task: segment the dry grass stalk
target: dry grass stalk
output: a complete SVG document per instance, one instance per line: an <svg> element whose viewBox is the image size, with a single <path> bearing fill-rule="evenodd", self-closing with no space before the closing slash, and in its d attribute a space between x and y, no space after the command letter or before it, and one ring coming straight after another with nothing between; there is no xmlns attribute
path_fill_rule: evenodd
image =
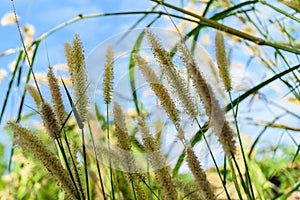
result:
<svg viewBox="0 0 300 200"><path fill-rule="evenodd" d="M78 199L76 195L76 190L68 173L63 167L60 162L56 155L51 152L43 143L38 137L33 134L27 129L22 127L18 124L14 122L8 122L9 129L13 131L15 135L15 144L19 145L22 149L30 153L42 163L47 169L54 178L58 181L61 188L73 199Z"/></svg>
<svg viewBox="0 0 300 200"><path fill-rule="evenodd" d="M52 100L53 105L54 109L54 112L56 115L59 125L63 125L66 119L66 113L62 98L62 97L58 81L53 72L52 66L51 68L49 65L49 70L47 74L48 82L50 89Z"/></svg>

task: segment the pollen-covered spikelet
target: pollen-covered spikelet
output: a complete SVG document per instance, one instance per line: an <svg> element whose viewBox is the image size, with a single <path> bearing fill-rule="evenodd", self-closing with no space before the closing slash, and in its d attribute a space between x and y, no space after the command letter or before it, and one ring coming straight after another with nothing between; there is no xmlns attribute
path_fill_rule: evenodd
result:
<svg viewBox="0 0 300 200"><path fill-rule="evenodd" d="M77 194L76 190L68 173L63 167L60 162L58 158L48 149L38 137L33 134L27 129L22 127L18 124L14 122L8 122L7 124L10 130L14 131L15 137L14 139L16 144L24 150L30 153L42 163L47 169L54 178L58 181L61 188L66 191L69 196L73 199L78 199L76 194Z"/></svg>
<svg viewBox="0 0 300 200"><path fill-rule="evenodd" d="M54 108L54 112L56 115L59 125L63 125L66 119L66 113L65 108L63 102L61 93L57 78L54 75L52 67L49 67L49 70L47 74L48 82L50 89L52 101Z"/></svg>
<svg viewBox="0 0 300 200"><path fill-rule="evenodd" d="M139 174L137 174L139 170L137 166L135 165L135 161L131 148L130 140L128 136L128 131L126 127L125 121L125 117L120 106L117 102L114 102L113 109L114 120L115 130L116 137L118 141L118 146L120 149L120 154L124 154L124 156L120 156L124 159L121 164L124 164L125 171L128 172L130 181L131 180L142 176Z"/></svg>
<svg viewBox="0 0 300 200"><path fill-rule="evenodd" d="M85 61L82 44L79 38L79 34L75 34L72 45L68 43L65 44L65 52L69 69L70 76L73 84L74 90L76 108L77 108L79 116L82 122L86 121L87 120L88 108L88 100L86 90L87 92L87 76L86 72Z"/></svg>
<svg viewBox="0 0 300 200"><path fill-rule="evenodd" d="M139 128L142 134L142 139L151 165L154 171L155 177L163 192L164 199L173 200L174 200L178 199L178 195L171 176L169 168L167 165L165 158L159 149L155 140L150 134L149 129L146 125L143 118L139 116L138 122Z"/></svg>
<svg viewBox="0 0 300 200"><path fill-rule="evenodd" d="M193 119L197 117L197 110L196 105L192 98L189 90L185 81L173 63L170 55L168 51L163 48L159 41L156 37L150 30L146 29L146 33L148 37L148 41L150 42L154 56L159 63L163 71L166 74L170 84L178 96L181 103L184 108L185 112Z"/></svg>
<svg viewBox="0 0 300 200"><path fill-rule="evenodd" d="M66 56L67 64L69 70L70 76L70 78L72 82L73 85L74 83L74 79L73 81L74 76L74 72L73 71L74 67L71 65L73 65L72 60L72 45L68 42L66 42L64 46L65 56Z"/></svg>
<svg viewBox="0 0 300 200"><path fill-rule="evenodd" d="M38 91L34 86L27 84L26 83L26 88L29 93L32 97L37 107L38 109L40 104L41 104L42 100Z"/></svg>
<svg viewBox="0 0 300 200"><path fill-rule="evenodd" d="M103 85L104 101L107 105L108 104L111 102L111 98L113 90L113 68L114 58L112 45L107 48L106 55L106 60L104 70L104 76Z"/></svg>
<svg viewBox="0 0 300 200"><path fill-rule="evenodd" d="M229 92L231 89L231 79L229 71L229 65L226 53L223 34L221 32L217 32L215 38L215 48L216 52L217 64L219 69L220 75L223 81L224 86L226 91Z"/></svg>
<svg viewBox="0 0 300 200"><path fill-rule="evenodd" d="M190 55L188 51L184 46L180 46L181 57L188 71L189 75L193 81L198 94L205 107L206 113L210 120L211 125L218 136L220 143L221 143L226 154L230 157L236 152L236 148L235 143L233 131L226 120L224 113L211 87L207 82L200 71L198 69L194 60Z"/></svg>
<svg viewBox="0 0 300 200"><path fill-rule="evenodd" d="M167 113L169 117L173 123L176 127L180 126L180 123L179 112L176 108L175 104L172 100L168 92L154 72L147 63L142 57L136 54L135 56L134 54L134 59L138 66L144 76L161 103L161 104Z"/></svg>
<svg viewBox="0 0 300 200"><path fill-rule="evenodd" d="M204 105L206 112L208 116L211 114L212 110L212 103L211 94L212 90L210 86L211 85L208 85L202 74L197 68L196 63L192 57L190 55L187 49L182 45L178 48L181 52L181 58L183 61L187 69L189 75L193 81L198 94L199 94L200 98Z"/></svg>
<svg viewBox="0 0 300 200"><path fill-rule="evenodd" d="M189 144L186 148L186 160L191 171L194 177L199 190L202 191L203 194L207 200L212 200L216 199L216 198L212 190L211 184L208 181L206 175L199 162L191 146Z"/></svg>
<svg viewBox="0 0 300 200"><path fill-rule="evenodd" d="M52 108L49 103L48 103L44 101L44 102L41 103L39 108L40 114L44 123L48 134L51 138L56 139L60 138L61 136L60 131L60 127L57 121L57 119L55 113L54 113Z"/></svg>

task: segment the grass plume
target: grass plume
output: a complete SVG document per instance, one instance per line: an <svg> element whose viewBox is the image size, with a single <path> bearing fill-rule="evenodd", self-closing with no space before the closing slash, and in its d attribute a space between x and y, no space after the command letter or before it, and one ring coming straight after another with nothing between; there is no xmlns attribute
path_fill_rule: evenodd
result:
<svg viewBox="0 0 300 200"><path fill-rule="evenodd" d="M63 125L66 119L66 113L62 98L62 97L58 81L53 72L52 66L51 68L49 65L49 70L47 74L47 77L50 90L51 94L52 101L54 109L54 114L55 112L59 125L61 126Z"/></svg>
<svg viewBox="0 0 300 200"><path fill-rule="evenodd" d="M77 192L67 171L64 169L59 160L48 148L48 147L44 145L42 141L33 134L27 129L22 127L18 124L14 122L8 122L7 124L10 130L14 131L15 137L15 143L21 147L24 150L30 153L43 164L52 176L56 179L63 190L67 192L69 196L73 199L78 199Z"/></svg>

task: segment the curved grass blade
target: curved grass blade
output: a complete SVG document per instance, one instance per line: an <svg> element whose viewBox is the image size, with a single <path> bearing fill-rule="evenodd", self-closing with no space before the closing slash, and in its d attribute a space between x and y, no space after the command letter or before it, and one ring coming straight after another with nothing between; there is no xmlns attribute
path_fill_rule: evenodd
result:
<svg viewBox="0 0 300 200"><path fill-rule="evenodd" d="M0 118L0 125L5 111L6 109L7 104L9 96L10 95L12 86L15 79L16 73L18 69L19 63L20 65L21 60L24 60L24 54L23 50L20 50L15 66L13 71L11 77L6 94L2 107Z"/></svg>

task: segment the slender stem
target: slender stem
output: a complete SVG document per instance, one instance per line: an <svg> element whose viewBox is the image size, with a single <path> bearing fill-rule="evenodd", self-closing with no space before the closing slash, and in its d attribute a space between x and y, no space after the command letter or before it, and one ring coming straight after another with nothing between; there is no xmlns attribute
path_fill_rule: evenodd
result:
<svg viewBox="0 0 300 200"><path fill-rule="evenodd" d="M131 182L130 180L131 184L134 196L134 200L137 200L135 189L134 184L132 179Z"/></svg>
<svg viewBox="0 0 300 200"><path fill-rule="evenodd" d="M237 183L237 179L233 164L232 165L232 160L229 160L229 164L232 172L233 181L238 195L239 197L239 199L243 199L241 193L238 182Z"/></svg>
<svg viewBox="0 0 300 200"><path fill-rule="evenodd" d="M82 147L83 151L84 163L85 174L86 182L86 187L88 200L90 200L89 189L88 171L87 170L87 158L86 154L85 141L84 134L84 130L82 127L81 131L82 135Z"/></svg>
<svg viewBox="0 0 300 200"><path fill-rule="evenodd" d="M109 160L109 164L110 178L111 185L112 195L113 200L115 199L114 189L113 178L112 168L111 155L110 139L109 121L108 109L108 104L106 104L106 110L107 130L108 147Z"/></svg>
<svg viewBox="0 0 300 200"><path fill-rule="evenodd" d="M62 143L61 139L60 138L56 140L57 144L58 144L59 148L64 160L65 164L67 168L67 170L73 183L77 193L78 198L80 199L80 194L75 180L69 165L68 162L64 149Z"/></svg>
<svg viewBox="0 0 300 200"><path fill-rule="evenodd" d="M160 199L157 194L153 191L152 187L147 184L145 180L142 180L142 181L151 192L158 200L160 200Z"/></svg>
<svg viewBox="0 0 300 200"><path fill-rule="evenodd" d="M61 24L60 24L47 32L42 34L36 41L40 41L44 39L50 35L63 28L78 21L85 19L101 17L110 16L125 15L129 15L148 14L167 15L170 15L167 13L159 11L136 11L134 12L123 12L105 13L100 13L84 15L82 14L78 14L78 16L71 19ZM185 17L173 14L170 14L171 15L170 16L181 19L197 23L198 21ZM32 43L32 44L33 45L35 42Z"/></svg>
<svg viewBox="0 0 300 200"><path fill-rule="evenodd" d="M235 126L237 133L240 146L241 150L244 163L246 172L246 177L249 182L250 191L251 193L252 199L256 199L254 197L254 193L252 185L251 178L249 173L249 169L246 161L245 154L241 138L239 130L239 128L237 120L237 112L234 111L234 109L232 109L233 114L234 118ZM229 93L230 102L232 102L232 96L230 90Z"/></svg>
<svg viewBox="0 0 300 200"><path fill-rule="evenodd" d="M79 187L80 191L82 195L82 198L85 199L85 197L83 189L80 178L77 168L77 167L72 154L71 151L67 136L65 132L65 130L63 130L63 134L65 142L67 146L70 156L74 169L76 177Z"/></svg>
<svg viewBox="0 0 300 200"><path fill-rule="evenodd" d="M88 121L88 124L90 132L92 143L95 157L97 169L100 183L103 196L103 199L106 200L106 196L105 194L103 181L100 168L97 154L94 140L93 135L91 129L90 123Z"/></svg>
<svg viewBox="0 0 300 200"><path fill-rule="evenodd" d="M212 158L213 162L215 166L220 179L222 183L222 185L226 194L228 200L230 200L231 199L226 187L226 183L225 178L223 181L221 174L221 173L218 166L216 161L214 157L211 149L209 145L205 135L203 131L202 133L202 128L197 118L195 119L201 132L201 134L202 134L207 147L208 147L209 152Z"/></svg>

